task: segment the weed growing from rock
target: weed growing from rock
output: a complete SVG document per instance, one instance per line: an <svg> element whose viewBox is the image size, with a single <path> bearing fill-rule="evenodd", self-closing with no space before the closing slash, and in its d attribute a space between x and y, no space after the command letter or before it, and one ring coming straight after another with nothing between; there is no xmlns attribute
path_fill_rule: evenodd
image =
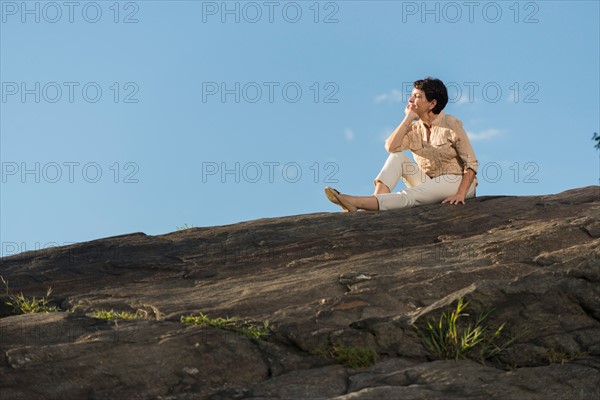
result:
<svg viewBox="0 0 600 400"><path fill-rule="evenodd" d="M553 348L548 348L546 352L548 359L549 364L555 364L557 363L563 365L571 361L581 357L587 356L588 354L584 352L571 353L567 353Z"/></svg>
<svg viewBox="0 0 600 400"><path fill-rule="evenodd" d="M270 326L268 320L264 320L261 324L257 324L245 323L245 326L241 327L236 330L238 333L250 338L261 339L265 338L269 335L270 331Z"/></svg>
<svg viewBox="0 0 600 400"><path fill-rule="evenodd" d="M368 367L374 364L378 358L377 352L371 348L363 348L347 347L340 344L335 344L332 349L332 355L336 362L346 367L354 369Z"/></svg>
<svg viewBox="0 0 600 400"><path fill-rule="evenodd" d="M176 230L178 231L190 229L195 227L194 225L188 226L188 224L186 223L181 226L176 226Z"/></svg>
<svg viewBox="0 0 600 400"><path fill-rule="evenodd" d="M337 343L328 349L319 348L310 352L310 354L331 359L332 359L337 363L349 368L355 369L368 367L373 365L379 359L378 354L373 348L351 347L346 346L341 343Z"/></svg>
<svg viewBox="0 0 600 400"><path fill-rule="evenodd" d="M270 334L270 327L268 320L258 324L253 322L240 320L238 317L228 317L224 318L220 317L215 318L211 318L201 312L198 316L181 316L180 322L187 325L191 325L208 326L220 329L232 331L247 337L257 339L264 339Z"/></svg>
<svg viewBox="0 0 600 400"><path fill-rule="evenodd" d="M461 323L462 319L470 315L464 312L469 303L460 298L457 303L456 308L448 312L443 312L438 321L428 320L424 328L414 327L425 345L435 359L449 359L472 358L482 362L500 353L515 341L517 337L512 338L502 344L498 344L499 337L505 326L504 323L494 330L490 330L485 323L491 311L481 313L476 319L474 323L469 323L466 327Z"/></svg>
<svg viewBox="0 0 600 400"><path fill-rule="evenodd" d="M112 308L110 311L106 310L98 310L93 313L93 316L97 318L102 319L109 321L141 319L142 317L137 314L123 311L119 312L115 312Z"/></svg>
<svg viewBox="0 0 600 400"><path fill-rule="evenodd" d="M8 299L10 299L4 303L13 308L14 314L26 314L31 313L52 312L59 311L58 306L49 306L49 296L51 295L52 291L51 287L48 288L46 295L40 298L33 297L31 298L24 296L22 292L17 295L10 290L8 283L1 275L0 278L5 286Z"/></svg>

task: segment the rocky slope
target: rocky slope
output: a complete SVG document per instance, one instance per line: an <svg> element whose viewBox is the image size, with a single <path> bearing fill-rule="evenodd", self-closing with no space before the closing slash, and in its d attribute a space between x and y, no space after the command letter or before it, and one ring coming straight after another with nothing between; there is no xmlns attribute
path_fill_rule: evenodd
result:
<svg viewBox="0 0 600 400"><path fill-rule="evenodd" d="M66 311L17 315L5 304L0 310L0 399L376 399L591 399L600 397L600 187L594 186L546 196L510 197L482 197L468 201L466 206L437 205L375 213L322 213L252 221L226 226L189 229L155 237L136 233L6 257L0 261L0 272L14 293L43 297L49 285L54 289L49 299ZM497 343L513 342L502 352L484 359L436 360L414 329L452 309L460 297L468 301L469 322L480 312L491 311L485 323L491 331L505 323ZM247 325L262 328L267 320L269 336L256 339L228 327L182 325L180 317L201 313L213 318L237 316ZM96 317L95 310L111 310L136 313L139 319L110 321ZM375 364L351 369L341 356L345 350L349 357L378 354Z"/></svg>

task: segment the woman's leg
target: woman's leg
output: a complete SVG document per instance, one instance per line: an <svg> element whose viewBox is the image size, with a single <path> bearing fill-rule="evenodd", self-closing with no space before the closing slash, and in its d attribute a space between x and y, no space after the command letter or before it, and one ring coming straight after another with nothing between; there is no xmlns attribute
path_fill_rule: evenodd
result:
<svg viewBox="0 0 600 400"><path fill-rule="evenodd" d="M379 194L390 193L402 178L407 187L413 187L426 182L429 178L404 152L397 152L389 155L382 169L374 181L375 185L375 190L374 194Z"/></svg>
<svg viewBox="0 0 600 400"><path fill-rule="evenodd" d="M391 191L389 187L387 185L380 181L375 181L375 188L374 195L379 194L383 194L390 193Z"/></svg>
<svg viewBox="0 0 600 400"><path fill-rule="evenodd" d="M457 175L443 175L433 179L429 178L426 182L417 186L411 187L397 193L381 194L376 195L380 210L386 210L400 208L407 208L422 205L440 203L447 197L456 193L460 184L461 176ZM475 188L475 183L473 183L470 188L466 198L470 198L474 196Z"/></svg>
<svg viewBox="0 0 600 400"><path fill-rule="evenodd" d="M362 209L370 211L375 211L379 210L379 205L377 197L375 195L369 196L357 196L345 195L341 194L338 196L343 196L344 199L359 209Z"/></svg>
<svg viewBox="0 0 600 400"><path fill-rule="evenodd" d="M404 153L400 151L389 155L382 169L374 181L375 185L374 196L354 196L338 194L351 204L360 209L375 211L380 209L379 203L377 195L384 194L389 194L401 178L408 187L415 187L431 179Z"/></svg>

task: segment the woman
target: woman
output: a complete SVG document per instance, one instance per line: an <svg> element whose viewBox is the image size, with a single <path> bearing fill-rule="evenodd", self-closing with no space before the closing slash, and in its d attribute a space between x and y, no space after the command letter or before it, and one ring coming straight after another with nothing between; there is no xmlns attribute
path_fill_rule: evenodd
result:
<svg viewBox="0 0 600 400"><path fill-rule="evenodd" d="M405 110L405 118L391 134L385 142L385 148L390 154L381 171L375 179L375 191L373 196L353 196L342 194L330 187L324 188L328 199L348 212L354 212L358 209L371 210L385 210L437 203L465 204L465 199L475 197L476 177L478 163L472 147L460 120L442 112L448 101L447 89L441 80L428 77L422 80L415 81L411 96ZM391 193L401 177L407 189L395 193ZM403 152L408 149L413 153L416 164Z"/></svg>

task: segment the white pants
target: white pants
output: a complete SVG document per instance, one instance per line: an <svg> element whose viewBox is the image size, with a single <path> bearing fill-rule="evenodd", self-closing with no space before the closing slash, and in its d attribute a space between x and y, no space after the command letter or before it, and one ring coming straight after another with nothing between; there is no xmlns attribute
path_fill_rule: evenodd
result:
<svg viewBox="0 0 600 400"><path fill-rule="evenodd" d="M399 208L407 208L422 205L440 203L446 198L457 193L462 177L461 175L449 174L431 178L420 169L417 164L413 161L405 154L400 152L390 154L378 176L375 178L375 182L380 181L386 185L392 192L401 177L408 188L397 193L381 194L374 195L378 198L379 210L387 210ZM470 198L475 197L475 190L476 182L474 181L468 191L466 198Z"/></svg>

